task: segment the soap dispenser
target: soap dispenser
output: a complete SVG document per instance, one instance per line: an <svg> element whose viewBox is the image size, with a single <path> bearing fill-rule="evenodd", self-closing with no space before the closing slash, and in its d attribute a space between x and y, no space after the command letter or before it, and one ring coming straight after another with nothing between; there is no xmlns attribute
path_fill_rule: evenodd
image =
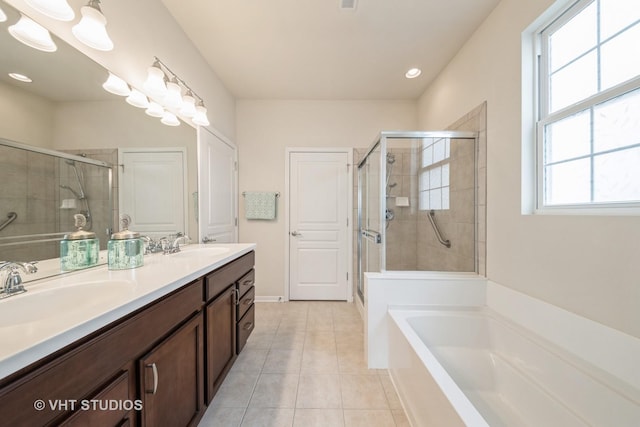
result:
<svg viewBox="0 0 640 427"><path fill-rule="evenodd" d="M117 270L137 268L143 265L144 255L144 245L139 233L128 230L131 219L128 214L122 214L120 217L121 231L112 234L108 244L108 268L111 270Z"/></svg>
<svg viewBox="0 0 640 427"><path fill-rule="evenodd" d="M99 241L95 233L89 231L83 230L87 222L85 216L81 214L75 214L74 217L76 231L65 235L60 243L60 258L62 271L72 271L87 268L97 264L99 257Z"/></svg>

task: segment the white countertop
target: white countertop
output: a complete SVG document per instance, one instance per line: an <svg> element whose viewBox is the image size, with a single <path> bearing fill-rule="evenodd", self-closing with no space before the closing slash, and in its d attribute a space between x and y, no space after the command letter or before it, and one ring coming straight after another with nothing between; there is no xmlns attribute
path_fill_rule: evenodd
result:
<svg viewBox="0 0 640 427"><path fill-rule="evenodd" d="M256 244L222 244L190 245L183 247L181 252L168 255L157 254L145 255L144 266L137 269L110 271L106 265L79 272L68 273L52 278L25 284L26 293L0 300L0 379L123 317L217 268L255 249ZM215 248L229 248L225 253L217 252Z"/></svg>

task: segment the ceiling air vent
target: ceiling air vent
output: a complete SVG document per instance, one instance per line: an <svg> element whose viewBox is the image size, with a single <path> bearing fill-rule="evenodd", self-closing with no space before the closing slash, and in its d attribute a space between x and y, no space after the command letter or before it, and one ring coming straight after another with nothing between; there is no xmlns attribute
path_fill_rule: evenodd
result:
<svg viewBox="0 0 640 427"><path fill-rule="evenodd" d="M357 0L339 0L340 2L340 7L341 9L354 10L356 9Z"/></svg>

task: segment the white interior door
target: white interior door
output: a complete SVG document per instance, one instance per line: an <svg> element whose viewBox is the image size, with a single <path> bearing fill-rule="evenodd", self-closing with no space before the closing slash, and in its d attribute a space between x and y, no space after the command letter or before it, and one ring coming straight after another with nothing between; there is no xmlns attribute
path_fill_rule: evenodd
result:
<svg viewBox="0 0 640 427"><path fill-rule="evenodd" d="M290 300L348 300L348 289L349 229L348 225L349 211L348 152L290 152L289 157L289 296Z"/></svg>
<svg viewBox="0 0 640 427"><path fill-rule="evenodd" d="M199 221L200 241L205 237L220 242L230 243L237 242L237 174L236 148L202 127L199 131L198 148L199 168L198 175L199 213L198 217Z"/></svg>
<svg viewBox="0 0 640 427"><path fill-rule="evenodd" d="M183 149L166 149L158 148L156 152L146 149L120 149L119 186L119 212L128 214L133 219L129 229L154 237L159 237L178 232L186 232L187 228L186 221L186 183L185 166L186 154Z"/></svg>

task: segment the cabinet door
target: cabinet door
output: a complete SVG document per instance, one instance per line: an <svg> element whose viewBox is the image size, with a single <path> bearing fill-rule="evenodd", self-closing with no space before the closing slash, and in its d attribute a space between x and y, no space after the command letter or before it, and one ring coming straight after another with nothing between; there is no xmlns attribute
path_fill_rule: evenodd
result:
<svg viewBox="0 0 640 427"><path fill-rule="evenodd" d="M158 345L139 361L140 383L143 405L141 416L142 425L151 427L156 426L186 426L198 420L204 406L203 367L203 325L202 316L200 312L184 325Z"/></svg>
<svg viewBox="0 0 640 427"><path fill-rule="evenodd" d="M217 298L206 307L205 314L207 345L207 404L211 401L215 393L235 360L236 354L236 293L235 286L232 285Z"/></svg>

